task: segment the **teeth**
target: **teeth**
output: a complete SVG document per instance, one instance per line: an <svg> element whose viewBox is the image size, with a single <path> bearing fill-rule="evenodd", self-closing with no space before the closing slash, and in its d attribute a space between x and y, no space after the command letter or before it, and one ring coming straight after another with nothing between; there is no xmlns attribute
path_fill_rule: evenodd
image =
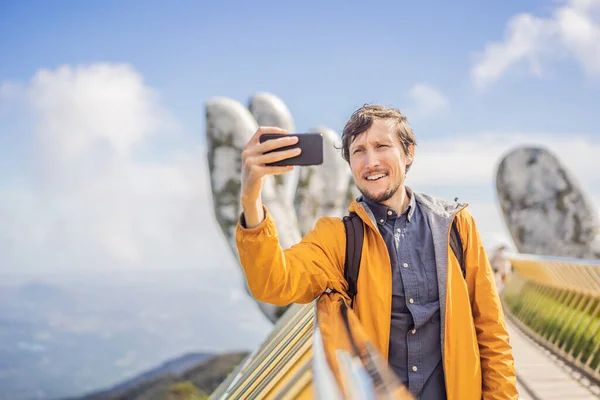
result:
<svg viewBox="0 0 600 400"><path fill-rule="evenodd" d="M365 179L370 180L376 180L386 176L386 174L380 174L376 175L369 176Z"/></svg>

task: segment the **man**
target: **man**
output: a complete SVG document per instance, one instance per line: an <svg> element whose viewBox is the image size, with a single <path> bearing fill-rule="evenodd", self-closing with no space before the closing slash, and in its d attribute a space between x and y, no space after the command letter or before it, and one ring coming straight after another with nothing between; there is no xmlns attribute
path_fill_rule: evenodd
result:
<svg viewBox="0 0 600 400"><path fill-rule="evenodd" d="M405 185L405 177L415 158L415 137L404 115L394 107L364 106L352 115L342 133L342 155L349 164L355 182L362 196L350 205L349 211L357 214L365 224L365 236L354 310L369 335L391 367L414 395L423 400L518 399L512 352L492 271L472 217L463 205L414 192ZM328 289L345 294L348 285L344 279L345 237L343 222L338 218L322 217L300 243L284 251L279 245L275 223L260 197L264 175L287 173L293 167L268 167L264 164L299 155L300 149L264 153L296 142L297 138L291 136L259 144L259 136L265 133L285 133L282 129L262 127L258 130L243 151L241 204L243 212L235 232L240 259L253 295L261 301L281 305L310 302ZM465 278L449 244L452 220L456 220L464 250Z"/></svg>
<svg viewBox="0 0 600 400"><path fill-rule="evenodd" d="M504 245L500 245L494 250L490 259L490 263L494 272L497 290L500 292L503 290L504 285L508 280L510 276L511 272L511 265L510 261L506 257L507 247Z"/></svg>

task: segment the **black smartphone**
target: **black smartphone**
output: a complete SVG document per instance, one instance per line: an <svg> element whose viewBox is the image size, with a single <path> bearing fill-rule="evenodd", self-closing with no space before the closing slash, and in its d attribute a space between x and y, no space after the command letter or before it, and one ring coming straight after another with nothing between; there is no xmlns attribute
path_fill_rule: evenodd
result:
<svg viewBox="0 0 600 400"><path fill-rule="evenodd" d="M276 162L265 164L268 166L290 166L288 165L300 166L319 165L323 163L323 138L321 133L301 133L299 134L264 134L260 136L260 142L262 143L271 139L276 139L281 137L296 136L299 138L297 143L289 146L285 146L265 153L266 154L276 151L280 151L300 147L303 151L297 156L293 157Z"/></svg>

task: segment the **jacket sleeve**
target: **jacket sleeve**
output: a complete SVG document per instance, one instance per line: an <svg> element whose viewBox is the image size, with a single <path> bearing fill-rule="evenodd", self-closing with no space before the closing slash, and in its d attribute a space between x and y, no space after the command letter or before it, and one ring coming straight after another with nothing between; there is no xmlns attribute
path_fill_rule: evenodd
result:
<svg viewBox="0 0 600 400"><path fill-rule="evenodd" d="M479 346L482 372L482 384L483 400L498 400L517 399L518 395L514 360L505 321L505 317L495 283L493 272L474 220L470 213L464 211L464 218L466 223L462 226L467 227L465 234L461 232L461 237L464 242L466 275L471 303L474 322Z"/></svg>
<svg viewBox="0 0 600 400"><path fill-rule="evenodd" d="M346 291L347 285L343 276L343 266L345 254L345 235L342 220L326 217L320 218L313 229L297 244L285 250L280 247L275 221L265 205L265 219L257 228L245 229L243 215L238 222L236 229L236 243L242 266L251 292L258 301L283 306L293 303L308 303L329 289L342 293Z"/></svg>

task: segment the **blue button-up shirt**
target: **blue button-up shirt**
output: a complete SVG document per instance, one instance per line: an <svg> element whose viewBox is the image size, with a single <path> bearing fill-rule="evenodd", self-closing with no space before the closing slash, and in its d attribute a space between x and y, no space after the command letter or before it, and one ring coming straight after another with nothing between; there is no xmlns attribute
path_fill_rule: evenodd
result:
<svg viewBox="0 0 600 400"><path fill-rule="evenodd" d="M427 218L409 188L406 193L411 197L408 209L400 216L392 209L363 198L359 200L365 202L376 219L379 230L387 246L391 262L392 276L392 309L388 364L413 394L423 400L446 400L446 391L441 353L441 330L439 298L434 248L432 235Z"/></svg>

